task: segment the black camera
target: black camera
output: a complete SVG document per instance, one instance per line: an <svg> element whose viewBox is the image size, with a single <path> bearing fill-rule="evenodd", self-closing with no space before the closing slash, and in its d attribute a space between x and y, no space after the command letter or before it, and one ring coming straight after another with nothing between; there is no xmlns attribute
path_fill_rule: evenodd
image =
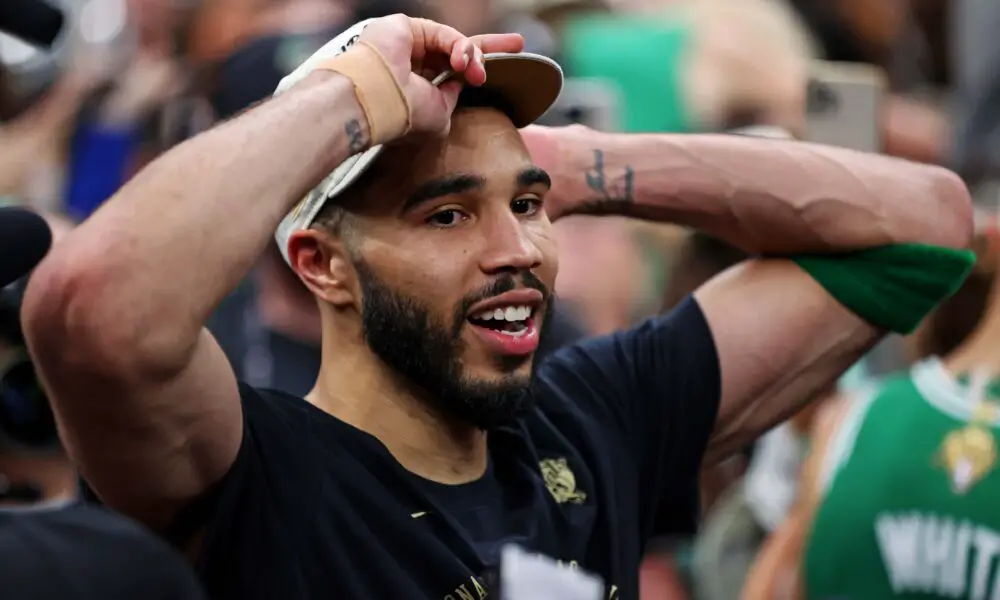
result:
<svg viewBox="0 0 1000 600"><path fill-rule="evenodd" d="M0 453L34 453L58 450L60 446L55 420L46 395L27 352L19 316L27 277L0 289Z"/></svg>

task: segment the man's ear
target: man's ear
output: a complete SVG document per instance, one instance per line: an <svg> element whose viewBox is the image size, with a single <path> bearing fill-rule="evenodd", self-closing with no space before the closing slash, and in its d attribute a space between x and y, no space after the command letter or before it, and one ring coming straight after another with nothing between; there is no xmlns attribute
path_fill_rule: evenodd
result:
<svg viewBox="0 0 1000 600"><path fill-rule="evenodd" d="M335 307L341 308L360 304L360 288L348 249L341 239L322 231L307 229L293 233L288 242L288 253L292 268L310 291L323 301Z"/></svg>

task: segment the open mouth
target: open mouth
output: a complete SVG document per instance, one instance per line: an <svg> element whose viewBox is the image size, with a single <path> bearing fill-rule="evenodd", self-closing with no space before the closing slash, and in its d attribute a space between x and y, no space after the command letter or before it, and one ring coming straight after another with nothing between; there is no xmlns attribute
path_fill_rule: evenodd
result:
<svg viewBox="0 0 1000 600"><path fill-rule="evenodd" d="M468 319L471 324L516 338L525 335L530 329L534 312L534 307L524 305L512 306L499 307L482 311L470 316Z"/></svg>

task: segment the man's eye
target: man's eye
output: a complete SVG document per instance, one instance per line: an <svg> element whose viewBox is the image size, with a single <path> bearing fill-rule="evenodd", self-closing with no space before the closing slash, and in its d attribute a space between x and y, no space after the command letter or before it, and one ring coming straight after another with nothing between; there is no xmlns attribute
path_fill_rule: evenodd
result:
<svg viewBox="0 0 1000 600"><path fill-rule="evenodd" d="M465 217L461 212L455 209L447 209L436 213L427 218L427 223L433 226L443 228L453 227L463 221Z"/></svg>
<svg viewBox="0 0 1000 600"><path fill-rule="evenodd" d="M530 216L535 214L539 211L541 202L535 198L519 198L512 201L511 208L514 213L518 215L525 215Z"/></svg>

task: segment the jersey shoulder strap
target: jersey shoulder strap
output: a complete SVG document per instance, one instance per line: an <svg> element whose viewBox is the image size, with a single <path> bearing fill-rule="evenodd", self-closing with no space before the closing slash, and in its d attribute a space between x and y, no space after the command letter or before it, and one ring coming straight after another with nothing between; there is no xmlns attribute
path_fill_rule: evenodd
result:
<svg viewBox="0 0 1000 600"><path fill-rule="evenodd" d="M825 496L836 475L848 461L853 452L855 442L867 415L869 407L883 392L884 382L869 384L858 390L844 396L844 401L850 403L846 413L838 425L830 441L829 447L821 465L819 487L821 496Z"/></svg>
<svg viewBox="0 0 1000 600"><path fill-rule="evenodd" d="M912 368L913 383L922 398L934 409L942 414L962 422L969 422L975 419L979 422L994 427L1000 427L1000 411L994 411L995 414L984 422L981 401L968 385L962 383L948 371L939 359L934 358L923 361Z"/></svg>

